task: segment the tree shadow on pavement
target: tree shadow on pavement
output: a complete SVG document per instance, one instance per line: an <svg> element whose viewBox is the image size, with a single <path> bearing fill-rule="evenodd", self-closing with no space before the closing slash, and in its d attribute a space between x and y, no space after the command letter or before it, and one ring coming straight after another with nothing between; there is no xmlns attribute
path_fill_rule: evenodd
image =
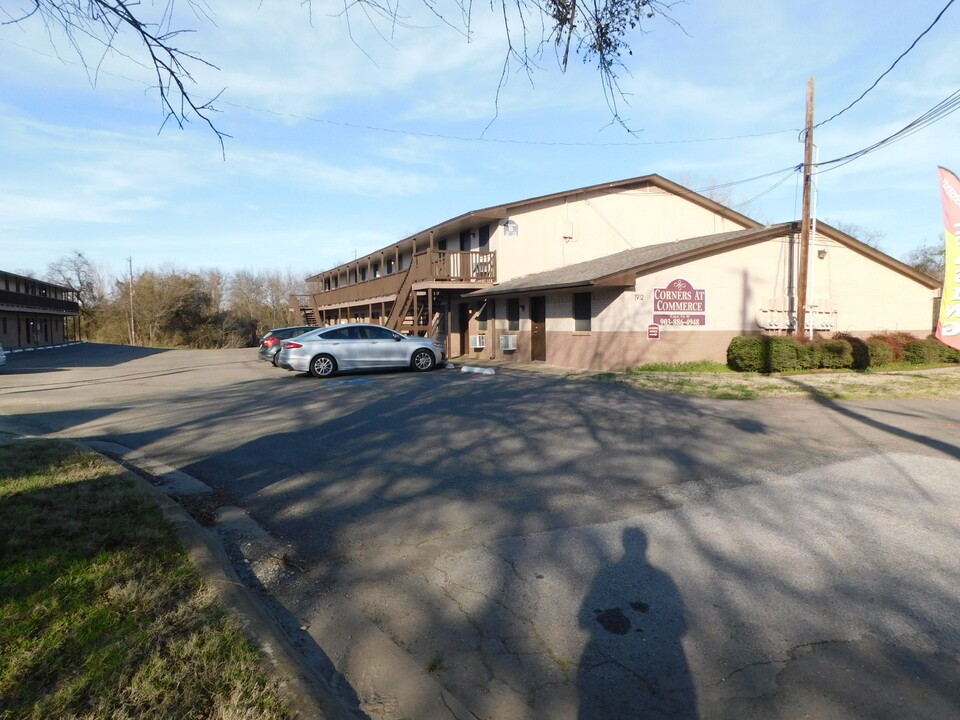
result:
<svg viewBox="0 0 960 720"><path fill-rule="evenodd" d="M791 707L815 706L821 716L836 716L849 707L878 708L859 717L882 717L881 704L857 705L885 688L910 689L910 676L928 678L924 718L960 715L960 700L943 682L960 679L960 669L943 659L960 655L960 563L946 549L959 542L960 489L951 482L958 447L946 433L932 438L837 403L761 401L743 404L506 372L493 376L441 372L364 375L370 382L343 385L288 375L140 395L135 424L120 402L113 414L82 428L140 451L227 492L265 528L292 547L308 568L279 591L296 617L332 593L343 596L479 717L550 718L630 717L607 687L620 686L620 698L646 692L651 702L642 717L791 718Z"/></svg>

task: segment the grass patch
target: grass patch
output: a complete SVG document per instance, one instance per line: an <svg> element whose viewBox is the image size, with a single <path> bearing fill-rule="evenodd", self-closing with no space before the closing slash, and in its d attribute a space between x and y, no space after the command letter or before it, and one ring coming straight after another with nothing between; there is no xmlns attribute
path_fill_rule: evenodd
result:
<svg viewBox="0 0 960 720"><path fill-rule="evenodd" d="M701 361L695 361L675 363L649 363L627 369L629 373L656 372L676 372L699 373L703 372L716 373L729 373L733 372L726 364L712 361L703 360Z"/></svg>
<svg viewBox="0 0 960 720"><path fill-rule="evenodd" d="M434 654L428 662L425 669L429 674L434 674L446 668L442 659L438 654Z"/></svg>
<svg viewBox="0 0 960 720"><path fill-rule="evenodd" d="M794 371L772 375L749 372L696 372L678 369L688 364L674 364L669 371L640 370L634 367L624 373L605 373L581 376L585 379L624 383L645 389L694 395L719 399L749 399L792 396L834 400L913 398L960 399L960 384L956 366L949 366L945 372L923 372L919 370L944 370L943 366L922 367L897 365L865 371L841 370ZM656 365L642 366L650 369Z"/></svg>
<svg viewBox="0 0 960 720"><path fill-rule="evenodd" d="M15 441L0 445L0 692L0 717L4 720L67 718L90 720L102 718L215 718L219 720L283 719L287 715L259 666L258 651L244 636L238 623L219 605L189 561L154 500L97 455L57 441Z"/></svg>

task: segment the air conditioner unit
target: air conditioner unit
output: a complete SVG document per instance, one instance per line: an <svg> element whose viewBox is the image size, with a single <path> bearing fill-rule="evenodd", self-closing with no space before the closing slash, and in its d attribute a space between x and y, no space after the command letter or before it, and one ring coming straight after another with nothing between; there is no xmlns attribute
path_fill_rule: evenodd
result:
<svg viewBox="0 0 960 720"><path fill-rule="evenodd" d="M502 351L517 351L517 335L501 335L499 339L500 341L500 347Z"/></svg>
<svg viewBox="0 0 960 720"><path fill-rule="evenodd" d="M471 348L476 349L484 349L486 345L485 340L486 340L486 336L482 334L478 335L470 335L470 344Z"/></svg>

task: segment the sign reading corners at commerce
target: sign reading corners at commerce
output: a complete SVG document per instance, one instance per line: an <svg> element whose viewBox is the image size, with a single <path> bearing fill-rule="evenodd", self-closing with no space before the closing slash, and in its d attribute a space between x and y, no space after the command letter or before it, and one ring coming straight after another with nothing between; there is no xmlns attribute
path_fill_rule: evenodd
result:
<svg viewBox="0 0 960 720"><path fill-rule="evenodd" d="M688 281L681 279L677 279L668 283L667 287L654 289L654 308L653 323L660 326L689 327L698 327L705 326L706 300L705 290L694 288Z"/></svg>

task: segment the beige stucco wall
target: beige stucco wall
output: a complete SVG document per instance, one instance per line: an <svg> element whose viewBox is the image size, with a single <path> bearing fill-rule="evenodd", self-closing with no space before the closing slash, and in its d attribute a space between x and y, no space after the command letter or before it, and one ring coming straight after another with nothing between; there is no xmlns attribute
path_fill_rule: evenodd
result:
<svg viewBox="0 0 960 720"><path fill-rule="evenodd" d="M718 331L754 332L762 329L756 321L761 312L774 306L789 307L792 293L791 254L796 251L789 238L783 237L744 247L639 277L632 293L624 293L598 312L594 328L598 331L645 331L654 314L654 290L680 278L705 291L706 323L703 327L684 328L683 332L700 333ZM848 247L821 237L816 247L827 251L823 260L814 251L807 295L823 313L817 317L831 322L823 328L828 332L901 331L927 333L931 330L933 291L910 277L900 273ZM673 328L663 327L663 333L676 332Z"/></svg>
<svg viewBox="0 0 960 720"><path fill-rule="evenodd" d="M566 201L545 202L526 207L511 214L510 219L518 224L518 235L507 237L502 224L491 226L490 249L497 251L497 280L502 282L519 276L565 266L605 256L633 248L693 237L743 229L743 225L724 218L681 197L652 187L608 193L597 191L587 194L569 195Z"/></svg>
<svg viewBox="0 0 960 720"><path fill-rule="evenodd" d="M789 305L793 283L791 254L796 252L795 243L784 236L639 277L634 288L594 288L592 298L592 320L590 333L574 333L572 291L548 293L546 305L547 364L615 371L646 362L672 362L703 359L725 361L726 348L732 336L762 331L756 320L773 304ZM923 338L932 331L933 290L851 248L821 237L816 248L827 250L822 260L812 253L814 268L809 281L809 294L825 312L817 318L829 321L823 335L838 331L861 335L885 331L906 331ZM679 277L705 293L705 324L701 327L661 327L659 339L649 339L646 332L654 317L654 289L667 286ZM507 354L499 350L498 336L506 333L506 300L498 299L495 326L487 331L488 346L482 356L529 361L529 299L524 299L518 336L518 351Z"/></svg>

